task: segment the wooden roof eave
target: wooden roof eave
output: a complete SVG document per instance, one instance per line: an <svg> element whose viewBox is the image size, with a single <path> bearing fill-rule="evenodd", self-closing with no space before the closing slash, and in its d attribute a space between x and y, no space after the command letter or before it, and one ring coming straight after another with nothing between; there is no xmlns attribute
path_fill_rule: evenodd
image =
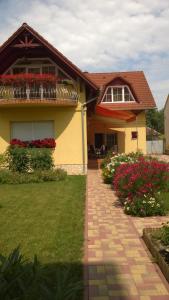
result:
<svg viewBox="0 0 169 300"><path fill-rule="evenodd" d="M49 50L60 59L63 63L67 64L69 68L73 70L81 79L85 81L85 83L96 91L98 90L98 86L92 81L77 67L69 60L59 51L53 46L37 32L31 27L26 23L23 23L21 27L16 31L14 33L6 42L4 42L0 48L0 57L1 55L1 54L17 37L20 34L25 30L26 30L30 33L36 38Z"/></svg>

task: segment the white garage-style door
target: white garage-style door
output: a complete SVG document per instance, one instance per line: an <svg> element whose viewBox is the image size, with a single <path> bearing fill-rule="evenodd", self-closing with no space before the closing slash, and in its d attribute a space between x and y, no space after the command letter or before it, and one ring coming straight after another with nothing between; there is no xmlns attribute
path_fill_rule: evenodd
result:
<svg viewBox="0 0 169 300"><path fill-rule="evenodd" d="M54 138L54 122L52 121L42 121L38 122L12 122L11 125L11 139L19 139L23 141L28 141L40 139L49 138Z"/></svg>

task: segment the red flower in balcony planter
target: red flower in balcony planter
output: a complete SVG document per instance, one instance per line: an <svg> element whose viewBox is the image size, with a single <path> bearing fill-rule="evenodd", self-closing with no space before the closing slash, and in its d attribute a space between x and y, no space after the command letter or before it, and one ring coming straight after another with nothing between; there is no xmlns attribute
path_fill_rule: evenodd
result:
<svg viewBox="0 0 169 300"><path fill-rule="evenodd" d="M57 83L60 79L58 76L50 74L35 74L27 73L25 74L18 74L0 75L0 82L2 82L4 84L10 84L27 83L25 82L32 83L36 82L43 83Z"/></svg>

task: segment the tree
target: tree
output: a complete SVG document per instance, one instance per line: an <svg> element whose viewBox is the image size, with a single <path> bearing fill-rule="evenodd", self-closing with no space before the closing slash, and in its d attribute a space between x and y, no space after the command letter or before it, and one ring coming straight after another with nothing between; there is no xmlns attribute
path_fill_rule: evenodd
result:
<svg viewBox="0 0 169 300"><path fill-rule="evenodd" d="M162 134L164 133L164 109L159 110L155 109L151 109L153 110L148 110L146 113L146 126L154 129Z"/></svg>

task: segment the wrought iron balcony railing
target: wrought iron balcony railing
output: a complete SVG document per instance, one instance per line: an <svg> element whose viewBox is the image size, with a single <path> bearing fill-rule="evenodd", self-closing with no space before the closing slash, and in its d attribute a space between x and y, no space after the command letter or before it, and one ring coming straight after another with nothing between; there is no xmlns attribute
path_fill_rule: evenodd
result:
<svg viewBox="0 0 169 300"><path fill-rule="evenodd" d="M10 103L10 100L19 102L19 100L23 100L27 101L36 100L45 101L46 99L49 103L49 100L57 102L58 101L70 101L74 103L78 102L79 96L78 92L76 88L76 87L72 85L62 84L48 84L32 83L34 84L24 83L26 84L14 85L0 85L0 103L3 101L7 102L8 100Z"/></svg>

